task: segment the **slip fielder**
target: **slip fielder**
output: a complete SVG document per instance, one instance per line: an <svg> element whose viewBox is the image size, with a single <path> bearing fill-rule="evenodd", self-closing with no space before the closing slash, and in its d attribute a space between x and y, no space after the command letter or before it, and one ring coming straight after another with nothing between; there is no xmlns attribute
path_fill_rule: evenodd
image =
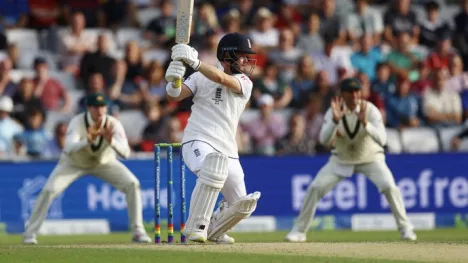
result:
<svg viewBox="0 0 468 263"><path fill-rule="evenodd" d="M240 117L251 95L253 85L248 76L254 68L250 54L255 54L251 48L250 40L244 35L237 33L231 33L224 36L220 41L217 48L218 67L208 65L198 60L198 52L190 46L183 44L175 45L172 49L172 61L166 73L166 79L168 83L166 89L168 100L179 101L189 96L193 96L192 112L184 132L182 151L184 159L188 168L197 175L198 179L191 197L189 215L184 232L189 240L203 243L208 240L218 243L230 244L234 243L234 239L226 234L230 229L243 219L249 217L255 209L261 193L257 192L247 195L244 179L244 174L239 159L235 137ZM185 73L185 67L181 60L197 71L186 79L181 88L175 88L174 81L183 77ZM224 198L216 212L213 211L220 191Z"/></svg>
<svg viewBox="0 0 468 263"><path fill-rule="evenodd" d="M71 120L67 131L64 149L57 165L49 177L47 182L36 201L34 209L26 226L23 243L28 244L37 244L36 235L46 216L50 206L54 199L76 180L85 175L92 175L107 182L125 194L128 208L128 215L133 234L133 242L147 243L151 242L143 226L140 187L139 181L131 171L116 158L116 153L123 158L129 158L130 150L123 126L118 120L111 116L107 115L107 101L105 96L99 92L86 96L87 111L76 116Z"/></svg>
<svg viewBox="0 0 468 263"><path fill-rule="evenodd" d="M351 176L355 173L360 173L365 175L378 187L379 191L385 195L395 219L403 240L417 240L412 225L408 220L401 193L395 183L393 176L386 163L383 147L386 143L386 132L380 111L371 103L361 99L361 85L357 79L350 78L342 81L340 85L341 96L332 100L331 106L325 116L325 120L320 133L320 142L324 145L331 145L334 141L334 148L327 164L322 168L309 186L298 218L292 229L285 238L286 241L295 242L305 242L307 232L314 217L318 203L322 197L326 194L341 180Z"/></svg>

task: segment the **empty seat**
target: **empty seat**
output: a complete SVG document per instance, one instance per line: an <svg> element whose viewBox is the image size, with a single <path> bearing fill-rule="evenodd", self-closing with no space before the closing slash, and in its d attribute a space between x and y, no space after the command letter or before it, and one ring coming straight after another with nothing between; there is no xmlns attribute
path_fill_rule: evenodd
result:
<svg viewBox="0 0 468 263"><path fill-rule="evenodd" d="M120 48L124 48L127 42L130 41L138 41L139 43L143 41L141 29L131 28L122 28L117 31L116 35L116 39L117 45Z"/></svg>
<svg viewBox="0 0 468 263"><path fill-rule="evenodd" d="M387 144L388 152L391 153L397 154L401 153L403 149L402 145L399 131L396 129L387 128L386 130L387 136Z"/></svg>
<svg viewBox="0 0 468 263"><path fill-rule="evenodd" d="M39 50L39 39L38 34L35 30L27 29L8 29L6 32L6 36L9 43L13 43L17 46L21 53L24 50Z"/></svg>
<svg viewBox="0 0 468 263"><path fill-rule="evenodd" d="M442 128L438 129L441 142L442 150L446 152L452 151L451 150L451 142L452 138L460 132L463 128L462 126L458 126L456 127L452 127Z"/></svg>
<svg viewBox="0 0 468 263"><path fill-rule="evenodd" d="M120 112L118 117L122 124L124 128L129 141L130 142L135 142L141 140L141 138L143 131L147 125L148 121L146 117L141 110L127 110Z"/></svg>
<svg viewBox="0 0 468 263"><path fill-rule="evenodd" d="M75 77L70 73L63 71L51 71L50 73L50 77L54 78L60 82L66 90L73 90L77 89L77 85Z"/></svg>
<svg viewBox="0 0 468 263"><path fill-rule="evenodd" d="M14 83L18 83L23 77L27 77L32 78L35 76L35 72L33 70L29 69L14 69L16 70L11 70L9 74L11 79Z"/></svg>
<svg viewBox="0 0 468 263"><path fill-rule="evenodd" d="M157 49L152 49L145 52L144 52L143 56L143 60L147 62L157 61L158 62L163 65L164 65L165 61L171 57L169 57L169 53L167 50Z"/></svg>
<svg viewBox="0 0 468 263"><path fill-rule="evenodd" d="M46 119L44 127L45 129L46 130L52 134L54 133L55 126L60 122L64 122L68 124L71 119L73 118L74 114L75 113L64 113L56 111L48 111L46 114Z"/></svg>
<svg viewBox="0 0 468 263"><path fill-rule="evenodd" d="M33 66L34 60L38 57L40 57L46 60L50 70L57 70L57 56L53 54L48 51L42 50L24 50L20 52L18 61L17 62L19 68L22 69L33 69L34 64Z"/></svg>
<svg viewBox="0 0 468 263"><path fill-rule="evenodd" d="M149 23L152 20L160 16L160 10L157 8L146 8L148 9L138 10L137 17L138 20L141 25L141 26L145 28Z"/></svg>
<svg viewBox="0 0 468 263"><path fill-rule="evenodd" d="M420 128L415 128L405 129L401 131L401 136L403 148L403 151L409 153L433 153L439 151L439 141L437 135L436 129L422 127Z"/></svg>

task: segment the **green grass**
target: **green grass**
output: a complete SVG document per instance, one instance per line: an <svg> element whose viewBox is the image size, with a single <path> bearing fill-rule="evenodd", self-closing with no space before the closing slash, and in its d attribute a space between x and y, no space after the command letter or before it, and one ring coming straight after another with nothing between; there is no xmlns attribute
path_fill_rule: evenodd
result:
<svg viewBox="0 0 468 263"><path fill-rule="evenodd" d="M414 248L427 247L429 253L435 247L444 246L449 249L454 248L464 251L468 251L468 229L440 229L432 231L418 231L418 241L414 243L402 243L397 231L356 232L348 231L331 231L309 232L308 237L309 244L299 244L281 243L286 232L259 233L233 233L232 236L236 238L236 246L208 245L203 246L197 245L156 245L152 244L140 245L134 245L129 242L131 237L130 233L115 233L108 235L45 236L38 236L39 246L26 246L21 244L22 235L0 235L0 262L62 262L67 263L82 262L110 262L114 263L127 262L220 262L224 263L235 262L336 262L340 263L357 262L409 262L397 257L387 257L374 254L368 257L363 256L361 250L359 255L343 254L324 255L327 249L334 253L332 244L342 246L365 245L369 244L369 249L379 245L398 246L409 251ZM275 246L272 251L255 251L249 254L249 247L255 246ZM451 257L451 261L440 260L442 262L463 262L464 258L458 261ZM423 257L420 261L416 256L411 262L425 262ZM177 233L176 238L180 238ZM441 249L440 253L444 253Z"/></svg>

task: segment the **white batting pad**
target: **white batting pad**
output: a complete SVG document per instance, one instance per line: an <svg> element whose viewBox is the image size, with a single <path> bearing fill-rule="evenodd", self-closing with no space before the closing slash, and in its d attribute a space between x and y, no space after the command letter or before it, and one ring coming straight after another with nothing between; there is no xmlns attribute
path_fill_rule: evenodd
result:
<svg viewBox="0 0 468 263"><path fill-rule="evenodd" d="M228 207L224 207L213 214L208 231L208 239L211 240L216 239L230 230L238 223L243 219L247 218L255 211L256 207L258 201L261 196L261 192L255 192L241 198L240 200Z"/></svg>
<svg viewBox="0 0 468 263"><path fill-rule="evenodd" d="M191 231L195 229L203 231L207 230L209 221L214 209L216 201L221 190L228 175L227 171L228 165L228 157L220 153L211 153L206 156L201 169L195 188L192 193L190 204L189 218L186 223L186 229L185 233L190 234Z"/></svg>

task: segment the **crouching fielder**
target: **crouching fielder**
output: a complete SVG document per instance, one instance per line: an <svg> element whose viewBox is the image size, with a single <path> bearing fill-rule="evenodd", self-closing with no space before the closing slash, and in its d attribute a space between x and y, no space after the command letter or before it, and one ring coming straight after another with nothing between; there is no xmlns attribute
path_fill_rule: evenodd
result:
<svg viewBox="0 0 468 263"><path fill-rule="evenodd" d="M224 36L220 41L217 48L218 68L201 62L198 58L198 52L188 45L178 44L172 48L172 61L166 73L166 79L169 83L166 88L168 100L179 101L193 95L193 103L189 120L184 132L182 151L185 162L189 169L197 175L198 179L191 197L189 214L184 231L189 240L203 243L208 240L213 242L233 244L235 240L226 233L243 219L249 217L254 211L261 193L257 192L247 195L245 186L243 170L239 161L238 151L235 137L240 117L251 95L252 87L252 81L247 76L254 68L250 54L254 54L248 38L238 33L232 33ZM183 77L185 73L185 67L181 60L197 71L187 78L179 89L175 87L174 81ZM224 199L217 211L213 212L220 191Z"/></svg>
<svg viewBox="0 0 468 263"><path fill-rule="evenodd" d="M124 130L120 122L112 116L107 115L107 105L105 96L99 93L89 94L86 101L87 111L76 116L71 120L67 131L64 149L57 165L49 177L47 182L37 199L24 234L24 244L37 244L36 235L46 216L50 206L54 199L76 180L85 175L92 175L107 182L125 194L128 208L128 215L133 234L133 241L147 243L151 242L145 231L143 224L140 185L139 181L131 171L116 158L116 153L123 158L127 158L130 154L130 150Z"/></svg>
<svg viewBox="0 0 468 263"><path fill-rule="evenodd" d="M306 234L315 215L317 205L321 198L335 186L339 181L356 173L361 173L368 177L386 197L399 229L402 239L411 240L416 240L416 236L413 231L413 227L408 220L401 193L395 183L393 176L386 163L383 147L386 143L386 133L380 112L373 104L367 101L361 100L361 85L357 79L346 79L340 84L341 98L335 98L325 116L325 121L320 133L320 142L324 145L330 145L334 140L334 148L327 164L322 168L309 186L298 218L292 229L284 239L293 242L306 242Z"/></svg>

